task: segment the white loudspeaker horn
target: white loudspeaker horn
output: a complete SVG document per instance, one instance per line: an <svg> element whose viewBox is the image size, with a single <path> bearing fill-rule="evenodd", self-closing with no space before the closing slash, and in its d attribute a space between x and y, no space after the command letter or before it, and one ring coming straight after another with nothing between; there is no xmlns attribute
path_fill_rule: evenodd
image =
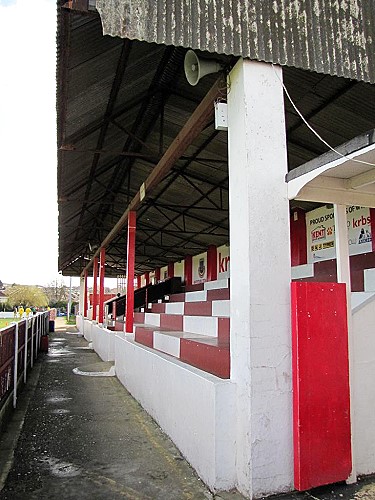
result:
<svg viewBox="0 0 375 500"><path fill-rule="evenodd" d="M222 70L223 66L219 63L213 60L199 59L195 52L192 50L188 50L185 56L184 65L184 69L186 78L190 85L195 86L199 82L201 78L208 74L215 73Z"/></svg>

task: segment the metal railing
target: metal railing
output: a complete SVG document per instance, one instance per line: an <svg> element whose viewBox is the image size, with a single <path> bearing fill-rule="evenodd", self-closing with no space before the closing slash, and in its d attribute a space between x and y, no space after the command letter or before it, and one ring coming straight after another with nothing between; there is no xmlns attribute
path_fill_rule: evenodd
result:
<svg viewBox="0 0 375 500"><path fill-rule="evenodd" d="M0 411L13 394L13 407L16 409L18 385L27 381L28 371L32 368L40 350L40 344L42 335L47 335L49 330L49 316L48 312L41 312L31 317L12 324L0 330Z"/></svg>

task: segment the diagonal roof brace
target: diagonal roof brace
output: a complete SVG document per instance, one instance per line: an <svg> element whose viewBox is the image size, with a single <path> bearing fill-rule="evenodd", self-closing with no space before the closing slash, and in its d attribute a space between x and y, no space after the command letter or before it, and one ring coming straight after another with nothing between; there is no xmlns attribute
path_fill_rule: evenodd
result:
<svg viewBox="0 0 375 500"><path fill-rule="evenodd" d="M220 96L222 96L222 75L216 81L175 138L163 156L142 185L145 196L150 195L172 168L176 162L199 135L206 125L212 118L214 114L214 101ZM93 259L99 255L100 248L107 247L123 227L126 225L129 211L135 211L141 206L144 195L138 192L134 197L123 214L113 228L102 242L88 264L82 272L82 277L85 270L89 269L93 263Z"/></svg>

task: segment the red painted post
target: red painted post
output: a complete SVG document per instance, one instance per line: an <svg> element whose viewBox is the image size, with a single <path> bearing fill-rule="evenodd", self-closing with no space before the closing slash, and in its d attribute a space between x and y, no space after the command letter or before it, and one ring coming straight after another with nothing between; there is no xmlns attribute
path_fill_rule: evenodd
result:
<svg viewBox="0 0 375 500"><path fill-rule="evenodd" d="M138 275L137 278L137 289L141 288L141 283L142 285L141 279L141 275Z"/></svg>
<svg viewBox="0 0 375 500"><path fill-rule="evenodd" d="M207 253L207 281L212 281L217 280L217 250L216 246L212 245L211 244L208 248Z"/></svg>
<svg viewBox="0 0 375 500"><path fill-rule="evenodd" d="M145 284L148 285L150 284L150 274L151 273L147 272L145 274Z"/></svg>
<svg viewBox="0 0 375 500"><path fill-rule="evenodd" d="M88 272L86 269L84 272L84 292L83 311L83 317L87 317L88 303Z"/></svg>
<svg viewBox="0 0 375 500"><path fill-rule="evenodd" d="M290 229L291 251L291 265L293 266L302 265L307 263L307 240L306 223L305 212L301 209L298 208L293 211L290 222Z"/></svg>
<svg viewBox="0 0 375 500"><path fill-rule="evenodd" d="M94 258L93 267L93 290L92 311L92 320L96 320L97 314L96 316L97 298L97 286L98 266L98 258L96 257Z"/></svg>
<svg viewBox="0 0 375 500"><path fill-rule="evenodd" d="M297 490L306 490L319 486L346 480L352 470L351 455L351 439L347 311L346 290L346 283L323 283L293 282L291 306L292 314L292 354L293 376L293 416L294 438L294 485Z"/></svg>
<svg viewBox="0 0 375 500"><path fill-rule="evenodd" d="M99 308L98 323L102 324L103 323L104 315L104 288L105 266L105 248L101 248L100 251L100 256L99 279Z"/></svg>
<svg viewBox="0 0 375 500"><path fill-rule="evenodd" d="M174 264L175 263L171 262L169 263L168 264L168 268L167 272L168 278L173 278L174 276Z"/></svg>
<svg viewBox="0 0 375 500"><path fill-rule="evenodd" d="M127 283L126 306L126 317L125 330L128 334L133 332L134 311L134 279L135 257L135 248L136 226L136 211L130 211L128 215L128 223L127 246Z"/></svg>
<svg viewBox="0 0 375 500"><path fill-rule="evenodd" d="M160 282L160 268L156 268L155 271L155 279L156 283Z"/></svg>
<svg viewBox="0 0 375 500"><path fill-rule="evenodd" d="M185 285L191 285L192 283L192 256L190 255L185 257L184 270L184 277Z"/></svg>

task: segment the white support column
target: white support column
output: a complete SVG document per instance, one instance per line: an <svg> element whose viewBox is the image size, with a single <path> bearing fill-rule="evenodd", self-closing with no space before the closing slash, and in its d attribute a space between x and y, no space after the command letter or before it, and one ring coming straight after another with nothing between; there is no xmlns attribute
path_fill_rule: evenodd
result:
<svg viewBox="0 0 375 500"><path fill-rule="evenodd" d="M85 279L84 277L80 277L80 285L79 304L79 313L82 317L83 319L84 315L84 303L85 293L87 293L87 291L85 289Z"/></svg>
<svg viewBox="0 0 375 500"><path fill-rule="evenodd" d="M228 103L229 185L231 268L231 377L237 384L237 488L250 498L292 489L293 480L292 409L290 308L290 286L291 276L290 253L289 208L285 178L287 164L282 77L282 68L259 62L239 60L229 76Z"/></svg>
<svg viewBox="0 0 375 500"><path fill-rule="evenodd" d="M357 481L354 448L354 395L353 391L354 385L354 343L352 327L351 292L350 262L349 255L348 232L346 206L334 204L335 236L336 257L337 277L337 282L346 284L347 304L348 341L349 369L350 400L351 434L352 464L352 471L347 481L349 484Z"/></svg>
<svg viewBox="0 0 375 500"><path fill-rule="evenodd" d="M33 315L32 321L31 340L30 362L31 369L33 367L34 363L34 342L35 330L36 316Z"/></svg>
<svg viewBox="0 0 375 500"><path fill-rule="evenodd" d="M26 319L25 330L25 335L24 354L24 376L23 378L25 384L27 380L27 365L28 345L28 337L29 323L29 319Z"/></svg>
<svg viewBox="0 0 375 500"><path fill-rule="evenodd" d="M17 398L18 376L18 357L19 335L19 323L15 323L15 334L14 355L13 377L13 408L16 408L17 404Z"/></svg>

